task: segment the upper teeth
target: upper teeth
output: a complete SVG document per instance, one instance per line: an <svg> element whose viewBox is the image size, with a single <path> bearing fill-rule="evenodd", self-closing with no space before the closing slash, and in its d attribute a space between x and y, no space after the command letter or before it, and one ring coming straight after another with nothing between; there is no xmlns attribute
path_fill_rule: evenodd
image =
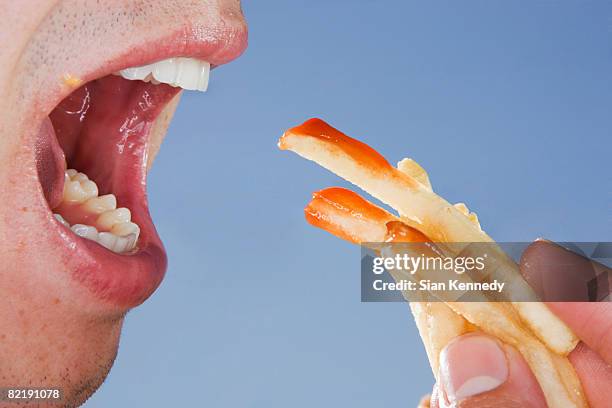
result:
<svg viewBox="0 0 612 408"><path fill-rule="evenodd" d="M192 58L179 57L162 60L151 64L136 67L127 68L116 73L126 79L131 80L142 80L148 82L161 83L165 83L175 87L180 87L187 90L193 90L206 91L208 86L210 70L210 63Z"/></svg>

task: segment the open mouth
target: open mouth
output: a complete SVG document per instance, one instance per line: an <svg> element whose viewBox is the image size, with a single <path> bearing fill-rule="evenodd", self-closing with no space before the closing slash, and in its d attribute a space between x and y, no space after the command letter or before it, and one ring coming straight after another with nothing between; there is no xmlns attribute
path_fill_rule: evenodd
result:
<svg viewBox="0 0 612 408"><path fill-rule="evenodd" d="M128 67L104 75L79 86L60 102L43 121L39 131L36 152L37 173L49 210L49 219L57 232L57 244L66 247L74 268L74 276L100 297L115 304L131 307L144 301L160 283L166 270L166 254L149 213L146 195L146 180L152 134L164 133L182 89L203 91L207 89L211 64L201 58L183 57L171 57L143 65ZM76 79L66 75L67 86Z"/></svg>
<svg viewBox="0 0 612 408"><path fill-rule="evenodd" d="M207 86L210 68L207 62L186 58L173 58L148 66L123 70L119 75L109 75L86 84L69 95L48 115L52 126L44 125L44 131L54 133L44 136L59 145L50 151L54 153L50 167L56 170L48 176L41 178L49 205L58 221L78 236L95 242L116 253L128 254L136 251L141 229L138 223L132 221L132 210L135 218L143 219L146 208L143 189L138 187L144 185L148 136L153 124L170 100L183 88L204 90ZM134 186L133 180L139 181L139 185ZM159 78L173 85L160 82Z"/></svg>

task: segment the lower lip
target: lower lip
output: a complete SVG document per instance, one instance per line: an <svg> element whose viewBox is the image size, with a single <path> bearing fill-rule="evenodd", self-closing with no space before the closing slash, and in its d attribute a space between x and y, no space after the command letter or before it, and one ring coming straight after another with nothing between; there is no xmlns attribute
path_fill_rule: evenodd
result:
<svg viewBox="0 0 612 408"><path fill-rule="evenodd" d="M73 278L85 286L101 300L106 301L117 307L124 309L134 307L142 303L152 294L162 281L167 265L167 260L164 248L156 233L148 234L141 232L141 239L148 236L148 242L134 254L126 255L115 254L92 241L75 236L71 231L65 228L65 234L61 234L62 244L71 249L65 260L73 274ZM57 224L58 229L64 227Z"/></svg>
<svg viewBox="0 0 612 408"><path fill-rule="evenodd" d="M94 131L93 137L106 137L109 142L99 146L99 152L113 169L108 172L110 180L100 182L101 188L116 195L119 205L131 209L132 220L140 226L141 231L136 251L125 254L117 254L92 241L80 237L59 223L49 213L49 220L58 233L56 245L66 249L63 256L63 261L75 280L83 285L99 299L117 308L126 309L136 306L143 302L152 294L162 281L167 265L166 253L149 214L146 197L146 164L149 139L153 124L163 109L180 90L164 85L154 85L132 80L128 85L119 77L102 79L112 84L122 84L118 92L127 87L141 93L149 103L144 112L139 111L134 115L143 126L137 128L143 129L141 134L129 134L129 143L125 143L126 135L117 130L120 126L104 122L104 135L99 135ZM140 99L131 94L128 106L137 109L142 106ZM76 160L87 175L88 158L81 155Z"/></svg>

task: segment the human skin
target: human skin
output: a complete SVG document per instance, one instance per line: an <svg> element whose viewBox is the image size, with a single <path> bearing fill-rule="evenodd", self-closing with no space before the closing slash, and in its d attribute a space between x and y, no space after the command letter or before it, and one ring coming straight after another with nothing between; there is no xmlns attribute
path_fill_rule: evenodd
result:
<svg viewBox="0 0 612 408"><path fill-rule="evenodd" d="M38 147L40 125L59 102L82 84L120 69L175 56L198 56L216 65L222 65L237 57L245 48L247 31L239 0L163 1L28 0L24 1L1 1L0 53L0 160L0 326L0 387L30 387L61 388L64 398L57 406L78 406L98 388L107 375L116 356L122 324L127 311L141 303L157 288L166 269L165 253L144 208L140 217L144 228L150 231L142 240L146 250L138 256L116 256L96 244L85 243L55 222L41 186ZM158 149L178 99L176 95L152 125L151 133L139 160L149 166ZM25 404L0 402L0 406L16 407ZM50 401L35 406L54 406ZM104 274L112 276L114 280L105 280Z"/></svg>
<svg viewBox="0 0 612 408"><path fill-rule="evenodd" d="M434 388L431 401L432 408L455 406L466 408L479 407L517 408L521 407L546 408L545 400L539 385L520 354L515 349L481 333L473 333L456 338L441 352L439 382ZM608 407L612 398L612 306L610 302L589 303L567 302L548 303L551 310L567 324L581 340L577 347L570 353L569 358L580 379L590 406L594 408ZM556 245L546 241L537 241L526 250L521 261L521 271L529 281L542 279L547 275L558 276L560 266L580 262L580 258ZM612 280L612 273L608 272L608 278Z"/></svg>

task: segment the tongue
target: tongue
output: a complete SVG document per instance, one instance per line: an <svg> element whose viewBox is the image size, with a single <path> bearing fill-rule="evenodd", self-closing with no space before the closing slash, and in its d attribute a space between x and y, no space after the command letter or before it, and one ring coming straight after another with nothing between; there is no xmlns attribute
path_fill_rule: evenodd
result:
<svg viewBox="0 0 612 408"><path fill-rule="evenodd" d="M64 176L66 163L64 153L58 142L50 119L45 117L38 134L36 148L37 170L44 194L49 204L50 208L54 208L61 202L63 194Z"/></svg>

